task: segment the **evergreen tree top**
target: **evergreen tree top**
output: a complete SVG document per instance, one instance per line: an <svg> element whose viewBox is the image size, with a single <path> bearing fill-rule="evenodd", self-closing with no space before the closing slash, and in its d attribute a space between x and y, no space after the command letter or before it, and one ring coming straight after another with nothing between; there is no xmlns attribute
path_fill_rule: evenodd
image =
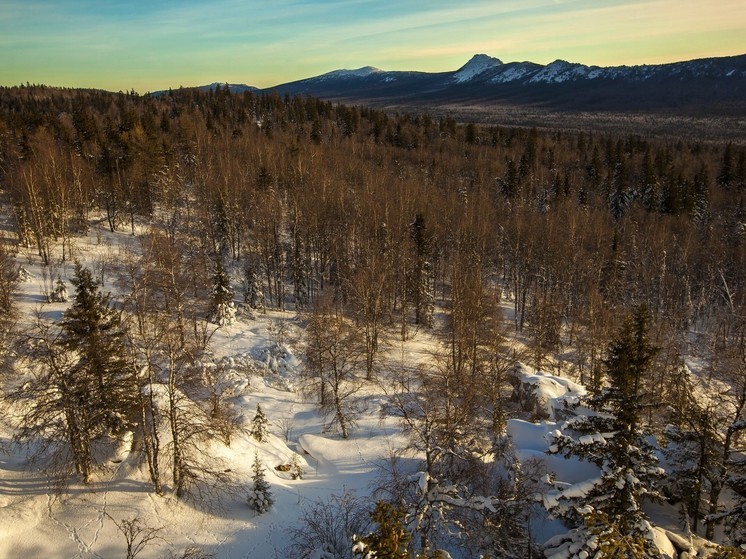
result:
<svg viewBox="0 0 746 559"><path fill-rule="evenodd" d="M75 293L73 302L70 308L63 314L62 327L66 335L67 345L74 344L82 337L93 335L115 329L119 325L118 315L109 305L110 299L108 294L102 294L99 290L100 283L94 279L92 273L76 261L73 277L70 282L75 286Z"/></svg>
<svg viewBox="0 0 746 559"><path fill-rule="evenodd" d="M611 384L610 388L602 394L597 403L602 409L606 409L616 414L618 419L618 428L626 431L634 429L639 420L639 411L641 407L642 383L659 350L649 342L650 313L644 304L638 307L626 318L616 338L610 342L604 364Z"/></svg>

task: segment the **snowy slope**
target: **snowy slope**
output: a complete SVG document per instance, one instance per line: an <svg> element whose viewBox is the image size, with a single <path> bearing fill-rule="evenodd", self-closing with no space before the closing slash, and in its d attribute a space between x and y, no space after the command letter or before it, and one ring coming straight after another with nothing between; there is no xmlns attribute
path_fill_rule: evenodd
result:
<svg viewBox="0 0 746 559"><path fill-rule="evenodd" d="M348 488L366 495L378 474L378 464L389 455L391 448L401 446L396 421L380 422L376 405L362 418L350 441L341 441L336 434L323 432L325 421L314 405L292 389L301 364L291 345L277 345L275 333L278 321L294 327L295 313L269 312L252 320L243 319L231 326L218 330L213 337L213 350L217 357L224 356L233 390L232 404L239 412L241 425L228 447L216 440L206 452L230 474L231 485L218 501L179 500L167 491L163 498L152 494L143 457L131 451L131 438L123 440L116 461L109 461L88 488L75 483L58 496L44 473L27 464L25 452L19 448L0 456L0 558L98 558L123 557L125 541L114 522L137 518L145 526L158 530L158 538L137 557L143 559L167 557L170 552L181 554L189 545L197 545L220 559L244 557L260 558L285 557L288 527L296 524L306 506ZM19 259L29 276L21 286L21 310L27 325L36 309L57 320L69 303L42 304L43 267L33 254L20 254ZM109 260L108 270L113 273L118 246L128 242L128 233L112 233L96 226L87 237L76 239L77 255L83 264L95 269L104 258ZM266 467L266 475L277 503L268 514L257 515L246 504L246 492L251 483L251 465L256 452ZM257 442L247 433L258 403L270 420L271 435L267 443ZM287 473L276 471L274 466L290 462L295 452L301 454L301 464L305 472L302 479L292 480ZM0 440L6 443L13 433L7 421L0 423ZM57 268L63 279L69 280L72 274L71 263ZM106 276L105 289L116 289L112 276ZM252 374L243 373L247 361L253 362Z"/></svg>
<svg viewBox="0 0 746 559"><path fill-rule="evenodd" d="M372 66L366 66L358 69L341 69L332 71L312 79L323 81L330 79L340 79L349 78L353 79L360 78L365 78L374 74L381 73L384 71Z"/></svg>
<svg viewBox="0 0 746 559"><path fill-rule="evenodd" d="M348 490L367 498L378 482L383 464L407 442L395 417L381 418L380 412L386 396L376 384L367 384L358 403L362 412L349 441L324 430L325 421L314 404L297 391L301 364L293 340L299 335L295 312L270 311L253 319L245 318L214 332L212 349L225 371L220 381L230 386L230 402L239 413L240 423L228 446L216 440L205 451L232 480L220 500L178 499L166 488L164 497L152 494L146 466L141 455L133 451L131 434L123 434L117 453L88 487L73 483L66 492L59 494L44 473L29 465L21 448L0 456L0 558L97 558L124 557L125 540L116 525L135 518L142 526L157 531L157 538L139 555L140 559L163 558L196 545L219 559L250 558L285 558L289 529L297 525L308 506ZM599 470L590 464L547 455L547 435L558 427L554 421L535 423L513 419L507 423L514 450L520 461L537 460L562 483L578 483L597 475ZM113 275L119 248L132 238L128 233L111 233L99 225L75 241L76 255L84 265L105 273L105 289L117 290ZM26 327L37 309L46 317L58 320L68 303L43 304L44 269L32 252L22 252L17 259L29 273L21 288L21 309ZM522 380L537 391L537 399L549 415L564 407L566 401L573 402L585 391L573 381L518 366ZM245 503L255 454L261 460L276 503L267 514L258 515ZM423 333L392 351L403 365L414 366L432 351L434 339ZM258 442L247 433L258 404L271 422L268 442ZM541 517L531 531L541 542L566 530L558 521ZM290 463L296 453L300 456L303 479L292 479L288 473L275 470L275 466ZM13 433L7 417L0 418L0 442L6 443ZM66 262L57 269L63 279L70 279L72 265ZM286 324L287 339L277 340L279 323Z"/></svg>

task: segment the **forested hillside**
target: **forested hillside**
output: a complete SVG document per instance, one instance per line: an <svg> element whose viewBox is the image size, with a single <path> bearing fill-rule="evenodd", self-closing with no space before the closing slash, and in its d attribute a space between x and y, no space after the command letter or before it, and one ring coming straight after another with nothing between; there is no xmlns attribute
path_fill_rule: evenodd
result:
<svg viewBox="0 0 746 559"><path fill-rule="evenodd" d="M506 423L513 413L508 372L518 362L577 381L590 394L581 405L616 418L611 426L577 420L566 427L581 436L581 444L557 433L554 452L583 457L594 433L622 433L606 445L617 450L616 458L592 450L589 460L603 469L622 468L644 486L622 496L630 506L617 511L603 498L548 508L572 527L585 527L576 554L593 538L613 542L619 530L632 536L627 558L652 555L637 507L644 495L659 495L683 510L691 531L733 546L746 542L746 493L741 449L746 393L746 148L730 144L465 124L296 97L179 89L156 97L32 86L0 89L0 189L4 237L0 246L0 332L5 410L13 409L14 443L43 438L51 449L63 448L48 460L56 475L86 483L97 473L96 442L127 429L134 433L154 494L172 491L180 497L219 486L225 476L203 467L198 457L203 437L230 443L236 421L216 384L203 370L212 330L273 311L297 313L305 365L302 388L343 440L355 433L356 393L385 379L386 410L399 419L424 463L420 502L401 478L371 516L379 526L360 546L376 546L398 526L409 530L400 543L427 554L450 546L468 556L527 557L536 552L525 510L533 490L510 475L496 482L488 466L504 465ZM17 294L25 259L42 262L44 296L50 301L70 298L72 304L56 320L23 314ZM133 239L117 256L90 269L79 264L78 239L100 225ZM391 349L423 333L436 341L428 366L404 367ZM620 466L618 453L641 445L653 435L659 446ZM469 545L447 543L456 530L468 535ZM204 422L194 422L193 402L204 411ZM665 472L651 465L667 455ZM170 440L167 460L161 442ZM167 437L157 422L169 424Z"/></svg>

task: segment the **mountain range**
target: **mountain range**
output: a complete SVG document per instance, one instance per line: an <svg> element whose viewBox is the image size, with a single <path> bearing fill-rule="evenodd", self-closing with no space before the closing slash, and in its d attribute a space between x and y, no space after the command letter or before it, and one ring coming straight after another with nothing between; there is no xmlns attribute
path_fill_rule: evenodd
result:
<svg viewBox="0 0 746 559"><path fill-rule="evenodd" d="M502 104L530 105L552 109L601 111L678 109L689 110L705 109L741 113L746 106L746 55L704 59L657 65L602 67L557 60L545 65L529 62L508 62L483 54L478 54L456 71L437 73L406 71L385 71L369 66L354 70L337 70L315 77L279 85L264 91L295 94L306 94L325 99L389 105Z"/></svg>
<svg viewBox="0 0 746 559"><path fill-rule="evenodd" d="M746 114L746 55L701 59L666 64L600 67L558 60L545 65L529 62L508 62L483 54L477 54L456 71L432 73L415 71L386 71L370 66L350 70L346 69L332 71L318 76L261 89L242 84L229 84L229 90L236 92L251 91L256 92L309 95L324 99L391 107L490 106L519 106L540 109L579 111L663 111L695 115L739 116ZM213 89L219 84L200 86L200 89Z"/></svg>

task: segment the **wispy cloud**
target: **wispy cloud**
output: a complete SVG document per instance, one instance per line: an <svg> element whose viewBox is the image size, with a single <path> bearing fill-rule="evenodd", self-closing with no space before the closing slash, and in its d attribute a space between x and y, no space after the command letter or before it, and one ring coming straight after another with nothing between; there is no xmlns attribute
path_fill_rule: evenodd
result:
<svg viewBox="0 0 746 559"><path fill-rule="evenodd" d="M664 61L700 52L707 54L741 48L736 30L746 28L746 4L741 0L555 0L466 0L457 4L450 0L400 0L396 3L378 0L111 0L4 0L0 18L0 56L9 61L0 67L0 83L14 83L27 74L37 81L47 81L43 72L80 77L88 71L92 79L113 80L117 86L100 83L101 87L126 87L127 80L167 86L162 80L180 79L184 83L228 78L264 86L341 67L354 67L371 64L388 69L448 70L457 68L476 52L485 52L507 61L532 59L540 63L562 58L598 64Z"/></svg>

